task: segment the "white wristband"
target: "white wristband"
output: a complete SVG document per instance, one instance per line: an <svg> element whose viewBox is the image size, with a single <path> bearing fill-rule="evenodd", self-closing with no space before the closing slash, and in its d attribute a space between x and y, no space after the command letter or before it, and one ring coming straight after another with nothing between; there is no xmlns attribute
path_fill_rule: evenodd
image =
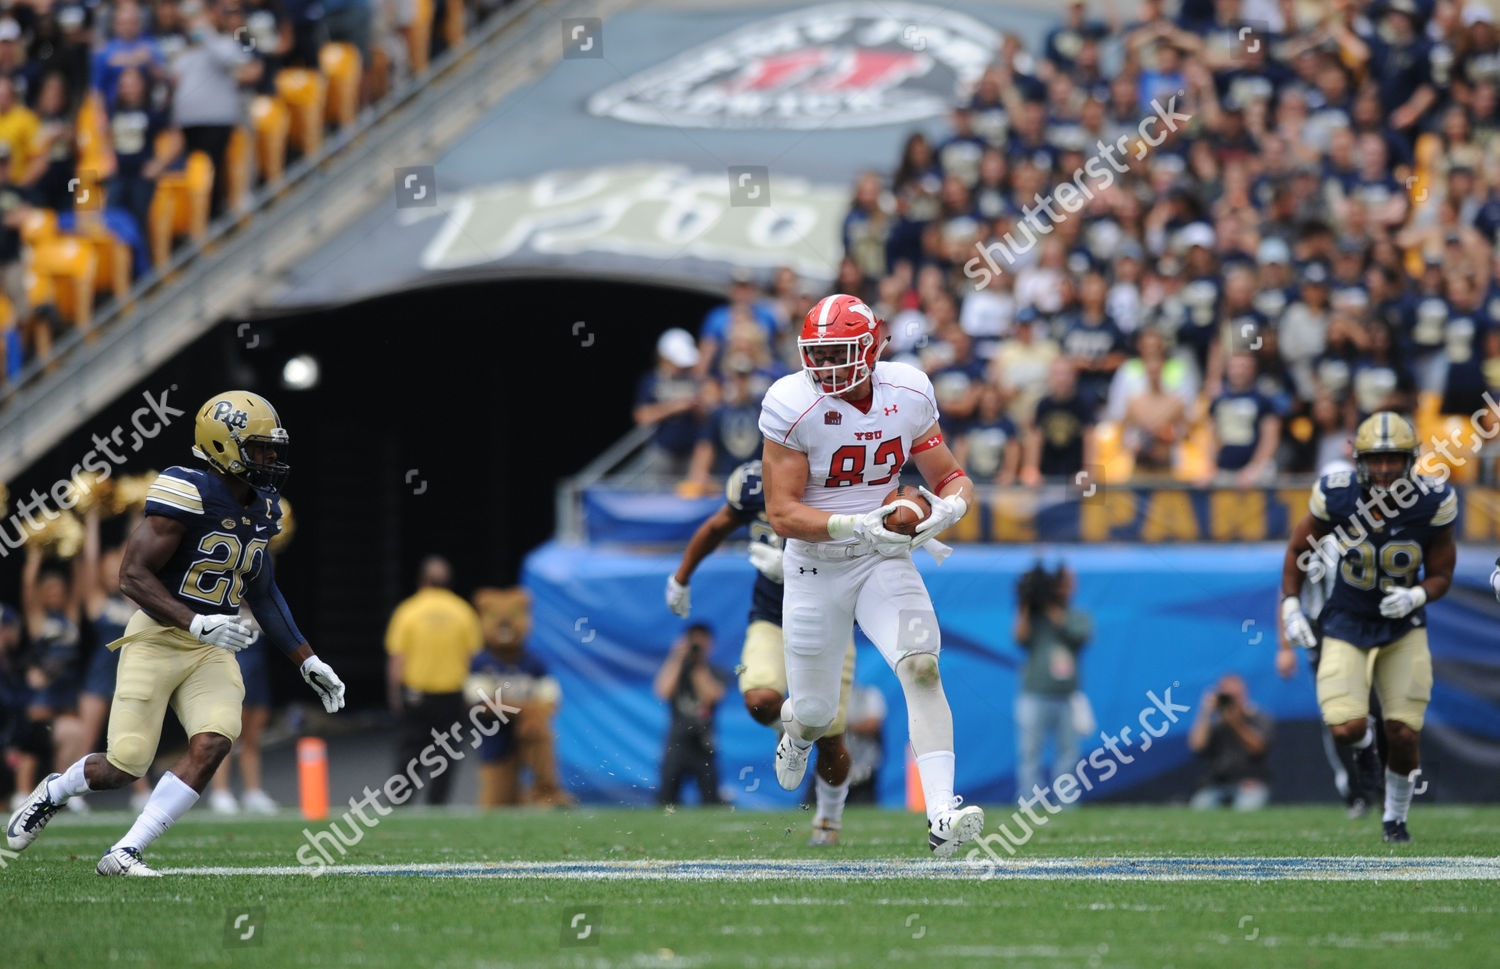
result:
<svg viewBox="0 0 1500 969"><path fill-rule="evenodd" d="M1293 615L1301 612L1301 604L1299 598L1295 596L1288 595L1283 598L1280 607L1280 613L1283 623L1287 622Z"/></svg>
<svg viewBox="0 0 1500 969"><path fill-rule="evenodd" d="M830 537L835 540L843 540L855 537L855 531L857 516L834 514L828 519L827 530Z"/></svg>

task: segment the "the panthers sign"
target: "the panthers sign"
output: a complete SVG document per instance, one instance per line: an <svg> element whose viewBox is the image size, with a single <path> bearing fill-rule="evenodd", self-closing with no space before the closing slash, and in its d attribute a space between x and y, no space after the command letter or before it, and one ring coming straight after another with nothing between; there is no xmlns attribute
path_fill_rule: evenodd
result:
<svg viewBox="0 0 1500 969"><path fill-rule="evenodd" d="M907 123L945 114L959 98L968 94L994 56L1000 35L976 19L941 7L903 3L860 4L847 3L813 7L757 22L692 49L597 93L587 104L591 114L642 124L702 128L845 128Z"/></svg>

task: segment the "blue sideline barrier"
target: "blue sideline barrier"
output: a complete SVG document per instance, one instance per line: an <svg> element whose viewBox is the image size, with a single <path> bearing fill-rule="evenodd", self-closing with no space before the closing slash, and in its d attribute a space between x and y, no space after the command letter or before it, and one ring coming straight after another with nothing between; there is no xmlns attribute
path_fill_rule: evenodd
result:
<svg viewBox="0 0 1500 969"><path fill-rule="evenodd" d="M1053 546L1041 550L1050 566L1061 554L1078 575L1076 605L1092 613L1097 633L1081 658L1082 681L1101 729L1115 733L1127 725L1136 739L1143 710L1157 709L1152 697L1195 708L1201 695L1226 670L1244 674L1251 698L1279 722L1318 719L1311 674L1304 668L1285 682L1273 670L1282 546L1267 543L1241 546ZM653 803L668 711L651 693L651 681L674 639L688 624L666 611L662 588L678 557L549 542L527 557L522 580L535 599L532 647L559 680L565 697L557 722L557 750L563 782L585 803L642 804ZM972 801L998 801L1014 795L1015 745L1013 710L1021 653L1011 640L1015 578L1035 562L1037 548L967 545L939 569L923 551L916 556L942 624L942 674L957 726L957 790ZM1454 594L1428 608L1437 679L1427 726L1481 744L1489 757L1500 757L1500 706L1494 693L1500 672L1495 605L1486 582L1495 551L1463 547ZM721 789L743 807L785 807L798 799L777 786L770 768L774 734L749 719L732 685L717 715ZM703 562L692 583L693 620L706 622L716 633L715 665L731 671L738 662L754 572L741 549L725 549ZM1188 711L1148 749L1123 746L1114 777L1086 795L1160 800L1150 784L1193 760L1185 742L1194 711ZM856 681L877 685L888 702L880 802L898 806L904 799L905 706L897 682L869 641L860 636ZM1085 756L1101 744L1097 734L1081 746ZM1150 713L1149 724L1160 731L1163 716Z"/></svg>

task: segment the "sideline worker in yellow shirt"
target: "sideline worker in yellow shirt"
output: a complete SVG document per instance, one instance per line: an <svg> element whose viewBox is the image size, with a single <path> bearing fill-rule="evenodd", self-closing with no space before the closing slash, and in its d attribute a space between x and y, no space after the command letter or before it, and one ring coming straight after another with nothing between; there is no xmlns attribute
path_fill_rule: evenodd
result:
<svg viewBox="0 0 1500 969"><path fill-rule="evenodd" d="M451 565L439 556L428 556L421 565L417 592L397 606L392 616L386 633L388 700L402 727L395 773L405 774L427 790L428 804L447 804L452 779L458 764L435 739L464 719L463 689L472 657L483 647L480 619L470 603L451 591Z"/></svg>

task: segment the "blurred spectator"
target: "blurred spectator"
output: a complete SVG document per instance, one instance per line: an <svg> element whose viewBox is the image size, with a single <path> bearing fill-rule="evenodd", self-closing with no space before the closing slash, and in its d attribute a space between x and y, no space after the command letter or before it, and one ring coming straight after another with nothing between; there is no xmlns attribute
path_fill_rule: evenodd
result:
<svg viewBox="0 0 1500 969"><path fill-rule="evenodd" d="M531 628L530 596L523 588L475 590L473 603L480 616L486 649L475 656L471 664L467 701L479 701L476 715L496 719L496 714L473 689L477 683L492 702L520 708L480 743L479 806L485 808L519 804L561 806L573 803L573 798L561 786L557 772L554 721L563 694L555 678L551 677L544 662L525 647ZM529 773L529 788L523 783Z"/></svg>
<svg viewBox="0 0 1500 969"><path fill-rule="evenodd" d="M64 78L69 112L76 112L93 85L93 25L87 8L77 3L53 8L52 13L39 18L34 27L32 42L37 78L49 73L58 73ZM28 103L36 107L36 89L33 85L25 94Z"/></svg>
<svg viewBox="0 0 1500 969"><path fill-rule="evenodd" d="M1243 679L1236 674L1227 674L1202 695L1197 716L1188 736L1188 748L1206 762L1206 773L1203 783L1192 798L1191 807L1199 810L1229 805L1241 811L1256 810L1265 806L1270 796L1266 755L1272 735L1272 724L1268 716L1249 702Z"/></svg>
<svg viewBox="0 0 1500 969"><path fill-rule="evenodd" d="M293 52L294 36L292 23L279 0L244 0L244 36L252 45L255 56L263 63L258 86L259 93L274 94L274 75L287 65L287 59ZM368 73L370 66L366 60L363 65Z"/></svg>
<svg viewBox="0 0 1500 969"><path fill-rule="evenodd" d="M654 693L670 706L670 721L662 761L659 803L673 805L680 803L682 781L687 775L694 778L703 804L720 804L714 717L714 710L724 695L728 676L712 666L710 660L714 644L711 630L705 624L693 624L674 644L655 678Z"/></svg>
<svg viewBox="0 0 1500 969"><path fill-rule="evenodd" d="M185 152L204 151L212 161L216 175L210 214L215 218L223 211L227 147L234 128L245 120L245 109L240 94L240 85L254 85L260 78L264 67L233 34L244 25L239 0L219 0L189 21L189 44L174 61L175 91L173 101L174 125L182 130Z"/></svg>
<svg viewBox="0 0 1500 969"><path fill-rule="evenodd" d="M113 22L113 37L93 53L91 87L100 92L105 105L113 101L120 73L129 68L136 68L155 78L164 76L166 62L154 39L142 35L143 17L139 5L133 0L119 0L114 9ZM179 87L185 87L184 81L179 78Z"/></svg>
<svg viewBox="0 0 1500 969"><path fill-rule="evenodd" d="M44 326L39 331L29 324L30 311L20 229L34 204L34 194L12 182L9 146L0 140L0 284L10 304L10 324L7 331L15 336L16 350L24 350L27 343L39 344L31 348L38 352L50 352L51 334ZM11 376L16 362L9 359L13 355L7 347L6 376ZM0 91L6 86L5 80L0 80Z"/></svg>
<svg viewBox="0 0 1500 969"><path fill-rule="evenodd" d="M75 177L77 165L77 136L69 109L67 92L63 75L49 72L42 79L36 104L39 126L33 145L33 153L23 182L31 187L41 205L59 212L71 212L75 202ZM87 190L99 191L90 178Z"/></svg>
<svg viewBox="0 0 1500 969"><path fill-rule="evenodd" d="M883 693L873 685L856 683L851 688L848 713L848 723L844 737L850 760L848 779L849 788L846 803L876 804L879 772L884 760L883 729L887 713L887 705Z"/></svg>
<svg viewBox="0 0 1500 969"><path fill-rule="evenodd" d="M1015 711L1017 730L1017 795L1022 798L1030 797L1036 789L1050 785L1054 772L1070 770L1077 759L1076 706L1086 705L1086 699L1079 700L1078 655L1092 635L1092 621L1088 614L1070 607L1075 584L1072 572L1063 564L1050 573L1040 562L1022 576L1017 585L1017 616L1013 631L1017 644L1026 655ZM1050 740L1052 748L1051 772L1043 774L1043 755Z"/></svg>
<svg viewBox="0 0 1500 969"><path fill-rule="evenodd" d="M120 74L116 88L116 97L110 108L108 134L115 161L115 172L109 187L110 206L128 210L143 235L148 232L150 208L158 178L181 153L182 143L181 133L170 126L168 118L150 106L145 78L139 70L129 69ZM167 150L159 154L156 149L158 140L165 132L168 136Z"/></svg>
<svg viewBox="0 0 1500 969"><path fill-rule="evenodd" d="M32 86L39 77L41 66L29 59L23 41L23 31L15 20L6 17L0 20L0 77L8 78L14 87L15 95L19 100L26 101L30 96Z"/></svg>
<svg viewBox="0 0 1500 969"><path fill-rule="evenodd" d="M329 41L350 43L359 50L362 65L371 65L371 36L373 16L371 0L319 0L323 12L322 21ZM440 33L435 17L433 34Z"/></svg>
<svg viewBox="0 0 1500 969"><path fill-rule="evenodd" d="M1255 387L1257 361L1250 351L1238 351L1231 355L1227 364L1225 389L1209 408L1214 431L1213 455L1216 472L1214 479L1218 484L1245 487L1266 484L1276 471L1274 459L1280 435L1281 420L1272 401Z"/></svg>
<svg viewBox="0 0 1500 969"><path fill-rule="evenodd" d="M957 432L953 436L955 457L976 483L993 483L1001 486L1014 484L1018 477L1021 451L1020 437L1015 425L1005 412L1004 396L999 387L992 383L984 383L979 387L977 403L972 420L957 425Z"/></svg>
<svg viewBox="0 0 1500 969"><path fill-rule="evenodd" d="M754 359L741 354L725 357L724 366L729 375L724 382L722 403L709 414L694 448L688 478L696 484L707 489L712 480L722 480L740 464L758 457L762 450L762 439L758 423L764 386L757 389L754 383L757 369Z"/></svg>
<svg viewBox="0 0 1500 969"><path fill-rule="evenodd" d="M40 121L35 113L19 101L14 83L10 78L0 77L0 141L9 155L9 180L19 185L25 183L40 128Z"/></svg>
<svg viewBox="0 0 1500 969"><path fill-rule="evenodd" d="M1082 400L1077 393L1076 371L1069 359L1060 357L1051 362L1048 373L1048 393L1037 404L1024 445L1021 479L1023 484L1033 485L1045 478L1066 479L1069 483L1087 465L1093 464L1093 404Z"/></svg>
<svg viewBox="0 0 1500 969"><path fill-rule="evenodd" d="M27 793L18 787L15 780L14 768L26 754L25 748L28 720L25 713L29 692L25 678L23 639L23 621L18 610L0 601L0 755L0 792L11 791L12 797L6 800L15 804L14 795Z"/></svg>
<svg viewBox="0 0 1500 969"><path fill-rule="evenodd" d="M634 419L638 426L655 426L655 434L638 471L661 476L680 477L686 472L690 456L698 438L701 415L706 403L703 391L703 381L693 373L701 360L700 352L691 335L679 327L661 333L656 346L658 362L653 370L642 377L637 390Z"/></svg>
<svg viewBox="0 0 1500 969"><path fill-rule="evenodd" d="M930 343L920 355L932 381L939 410L945 417L957 423L965 422L974 412L985 377L985 363L974 356L970 337L953 319L953 300L945 293L935 294L933 305L933 323L939 327L939 339Z"/></svg>
<svg viewBox="0 0 1500 969"><path fill-rule="evenodd" d="M763 328L768 341L774 340L778 327L777 316L769 302L761 298L753 277L746 269L736 269L732 274L727 303L713 309L706 315L699 332L698 347L702 359L696 364L699 375L705 375L717 368L720 354L728 340L730 332L737 323L748 322L756 324ZM795 323L800 331L801 321Z"/></svg>
<svg viewBox="0 0 1500 969"><path fill-rule="evenodd" d="M887 254L887 242L891 229L891 222L887 208L892 203L885 198L880 176L876 172L866 171L858 176L851 208L845 217L842 232L844 251L855 259L866 279L873 281L883 278L888 271Z"/></svg>
<svg viewBox="0 0 1500 969"><path fill-rule="evenodd" d="M473 656L482 648L483 638L478 615L469 603L451 591L451 566L440 556L428 556L420 567L417 592L396 607L386 630L388 705L401 724L395 773L407 773L438 732L445 732L464 715L463 690ZM438 772L422 761L430 805L446 804L458 764L446 761Z"/></svg>
<svg viewBox="0 0 1500 969"><path fill-rule="evenodd" d="M152 10L150 35L161 54L166 66L164 73L169 75L177 58L188 45L187 24L183 8L184 0L155 0ZM159 100L153 97L153 107L161 110L167 103L165 98ZM156 88L151 78L146 77L148 90ZM187 0L189 5L197 5L200 0Z"/></svg>
<svg viewBox="0 0 1500 969"><path fill-rule="evenodd" d="M1079 394L1096 408L1104 402L1113 375L1126 358L1126 344L1124 335L1105 307L1108 285L1101 273L1090 271L1084 275L1076 306L1063 314L1060 321L1062 351L1073 364L1079 374Z"/></svg>
<svg viewBox="0 0 1500 969"><path fill-rule="evenodd" d="M1121 430L1124 446L1134 457L1134 473L1141 476L1168 475L1174 468L1178 443L1186 438L1189 425L1187 405L1179 391L1168 387L1164 376L1167 364L1160 348L1160 337L1151 330L1141 333L1142 355L1140 360L1143 382L1136 385L1125 404Z"/></svg>
<svg viewBox="0 0 1500 969"><path fill-rule="evenodd" d="M30 691L25 713L31 741L25 746L26 756L17 770L18 791L25 791L52 770L56 758L55 733L77 735L76 710L81 678L80 655L80 602L78 584L57 568L43 568L43 552L35 541L27 543L21 583L21 609L29 644L25 665L25 678Z"/></svg>
<svg viewBox="0 0 1500 969"><path fill-rule="evenodd" d="M1034 309L1024 309L1017 314L1014 338L1003 342L994 357L990 369L990 377L1007 396L1009 415L1019 429L1031 426L1037 403L1047 392L1048 377L1053 361L1058 358L1060 351L1056 343L1045 335L1045 328Z"/></svg>

